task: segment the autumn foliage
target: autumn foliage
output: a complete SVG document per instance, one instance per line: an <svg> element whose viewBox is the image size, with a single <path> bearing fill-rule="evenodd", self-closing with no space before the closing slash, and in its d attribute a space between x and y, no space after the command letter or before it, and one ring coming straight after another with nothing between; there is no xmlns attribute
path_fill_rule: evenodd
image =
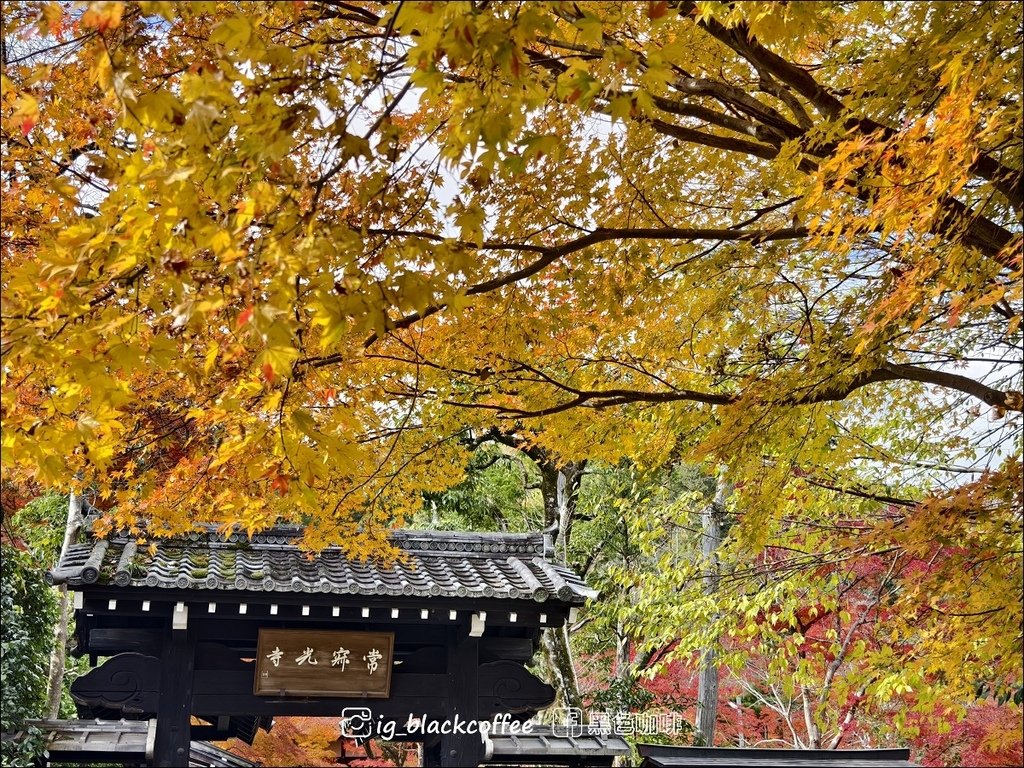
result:
<svg viewBox="0 0 1024 768"><path fill-rule="evenodd" d="M220 745L235 754L265 766L286 766L309 767L346 765L355 768L377 768L381 766L417 766L415 745L389 745L384 749L373 743L358 746L353 740L340 738L339 718L291 717L276 718L270 731L258 731L252 745L233 739Z"/></svg>
<svg viewBox="0 0 1024 768"><path fill-rule="evenodd" d="M981 680L1010 695L1021 688L1022 214L1021 7L1019 3L419 2L311 2L4 2L3 7L2 443L4 481L89 493L108 514L101 527L126 526L148 540L211 521L252 531L282 520L305 524L308 548L339 544L359 558L385 552L387 531L415 516L423 499L460 481L472 445L491 430L509 432L556 462L629 463L643 473L677 462L729 471L734 521L719 557L725 588L670 607L662 598L706 577L699 564L664 552L662 593L633 629L666 642L690 626L689 648L737 637L754 644L759 615L788 663L821 649L785 639L778 622L803 627L806 607L837 599L841 575L882 564L885 641L862 651L865 690L879 702L916 690L916 706L964 705ZM642 515L625 523L643 544L666 534Z"/></svg>

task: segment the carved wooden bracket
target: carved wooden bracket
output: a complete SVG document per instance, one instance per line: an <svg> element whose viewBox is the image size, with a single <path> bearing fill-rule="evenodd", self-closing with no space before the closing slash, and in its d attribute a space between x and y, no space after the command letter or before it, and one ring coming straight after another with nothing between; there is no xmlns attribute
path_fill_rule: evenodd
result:
<svg viewBox="0 0 1024 768"><path fill-rule="evenodd" d="M157 711L160 679L160 663L157 658L137 653L123 653L109 659L72 683L70 693L76 704L88 707L100 707L119 711L125 715L139 715L154 716Z"/></svg>
<svg viewBox="0 0 1024 768"><path fill-rule="evenodd" d="M481 665L478 672L479 694L479 715L483 718L489 718L496 714L505 713L516 714L536 711L544 708L555 702L555 689L535 676L518 663L510 661L497 661Z"/></svg>

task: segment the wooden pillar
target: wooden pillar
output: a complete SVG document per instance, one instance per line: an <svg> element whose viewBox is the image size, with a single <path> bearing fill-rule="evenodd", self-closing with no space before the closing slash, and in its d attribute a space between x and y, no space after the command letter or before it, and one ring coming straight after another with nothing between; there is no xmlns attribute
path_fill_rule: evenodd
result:
<svg viewBox="0 0 1024 768"><path fill-rule="evenodd" d="M477 638L455 635L450 639L447 657L447 669L449 693L449 718L454 726L460 723L464 730L467 723L476 722L479 717L479 651ZM484 742L475 726L472 733L454 733L442 735L438 757L442 766L478 766L484 758Z"/></svg>
<svg viewBox="0 0 1024 768"><path fill-rule="evenodd" d="M440 753L440 740L435 741L431 740L425 740L422 745L421 752L421 763L424 768L439 768L442 764Z"/></svg>
<svg viewBox="0 0 1024 768"><path fill-rule="evenodd" d="M187 628L187 612L184 627L171 630L170 636L165 638L161 659L160 689L158 702L156 735L154 753L154 765L160 768L187 766L189 761L191 735L190 731L191 707L196 640L194 630Z"/></svg>

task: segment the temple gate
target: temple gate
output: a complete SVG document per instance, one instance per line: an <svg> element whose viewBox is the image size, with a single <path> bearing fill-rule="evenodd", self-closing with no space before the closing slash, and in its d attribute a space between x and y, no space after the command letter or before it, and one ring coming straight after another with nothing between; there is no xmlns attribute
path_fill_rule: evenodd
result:
<svg viewBox="0 0 1024 768"><path fill-rule="evenodd" d="M525 669L537 650L542 629L563 626L594 592L569 569L554 563L547 535L398 531L392 538L402 557L391 566L348 561L335 547L310 558L293 543L302 533L297 527L278 527L249 537L236 532L224 538L212 526L186 537L161 541L153 555L126 536L92 537L71 547L47 578L53 584L65 583L74 593L78 655L88 654L95 668L72 685L81 718L156 720L152 763L158 766L186 765L192 739L219 740L237 736L251 742L258 728L269 728L275 715L336 716L371 735L423 742L425 766L475 765L487 760L488 740L477 732L441 733L444 721L479 722L501 716L509 724L527 720L554 701L554 690ZM192 726L193 716L207 724Z"/></svg>

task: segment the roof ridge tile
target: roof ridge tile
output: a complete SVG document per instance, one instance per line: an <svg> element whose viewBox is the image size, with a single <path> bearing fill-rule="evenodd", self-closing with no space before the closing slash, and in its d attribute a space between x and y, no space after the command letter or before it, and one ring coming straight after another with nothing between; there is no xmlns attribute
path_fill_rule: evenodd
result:
<svg viewBox="0 0 1024 768"><path fill-rule="evenodd" d="M118 534L106 539L92 538L84 544L74 544L47 577L54 582L76 586L99 582L110 586L266 592L355 594L391 596L488 597L580 605L596 594L572 570L549 559L551 553L544 533L487 533L408 530L392 531L392 542L406 557L387 563L347 560L342 550L334 546L308 559L297 543L287 543L302 535L296 526L279 526L249 538L237 532L225 536L212 525L186 536L159 541L154 555L137 547L137 538Z"/></svg>

